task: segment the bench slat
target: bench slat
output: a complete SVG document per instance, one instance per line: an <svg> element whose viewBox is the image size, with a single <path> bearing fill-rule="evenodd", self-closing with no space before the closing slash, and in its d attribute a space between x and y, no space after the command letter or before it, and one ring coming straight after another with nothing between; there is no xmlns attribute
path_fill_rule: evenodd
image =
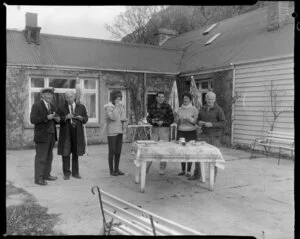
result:
<svg viewBox="0 0 300 239"><path fill-rule="evenodd" d="M292 140L294 139L294 135L289 133L275 132L269 131L267 135L271 137L276 137L283 138L292 139Z"/></svg>
<svg viewBox="0 0 300 239"><path fill-rule="evenodd" d="M131 222L119 216L118 215L111 212L104 208L105 209L103 209L105 213L114 218L118 220L130 228L131 228L137 232L135 235L152 235L154 234L150 232L140 227L139 227Z"/></svg>
<svg viewBox="0 0 300 239"><path fill-rule="evenodd" d="M278 131L270 130L270 131L267 132L269 133L280 134L287 135L291 135L295 134L292 132Z"/></svg>
<svg viewBox="0 0 300 239"><path fill-rule="evenodd" d="M157 234L157 232L158 232L162 234L163 235L183 235L185 234L181 234L183 233L177 230L178 231L176 231L172 229L168 228L163 225L156 222L154 222L154 226ZM139 219L145 222L146 222L151 219L148 218L142 217Z"/></svg>
<svg viewBox="0 0 300 239"><path fill-rule="evenodd" d="M119 216L125 216L127 220L133 220L138 224L151 232L152 232L151 221L150 223L150 218L146 218L144 217L138 216L130 212L105 200L102 200L103 204L107 206L113 210L117 210ZM157 234L165 235L174 234L180 234L180 232L171 230L162 226L155 222L154 221L154 226L156 230Z"/></svg>
<svg viewBox="0 0 300 239"><path fill-rule="evenodd" d="M276 131L268 131L266 137L256 138L255 141L257 144L262 146L276 148L284 149L289 150L294 150L294 137L293 133Z"/></svg>
<svg viewBox="0 0 300 239"><path fill-rule="evenodd" d="M153 233L152 227L150 227L151 225L150 223L148 227L146 226L144 226L146 225L140 222L143 220L142 218L138 221L132 221L132 222L137 224L142 227L143 227L147 230L152 232ZM157 235L169 235L167 234L162 233L156 225L154 225L155 229L156 236ZM150 219L149 220L150 222Z"/></svg>
<svg viewBox="0 0 300 239"><path fill-rule="evenodd" d="M265 143L267 144L263 143L260 143L260 145L269 147L273 147L285 149L290 150L294 150L294 147L288 147L280 145L269 144Z"/></svg>
<svg viewBox="0 0 300 239"><path fill-rule="evenodd" d="M126 231L130 234L128 235L139 235L139 233L131 228L123 224L119 226L119 227L125 231Z"/></svg>
<svg viewBox="0 0 300 239"><path fill-rule="evenodd" d="M292 138L286 138L278 137L270 136L265 137L268 138L275 140L278 140L290 142L293 142L295 140Z"/></svg>
<svg viewBox="0 0 300 239"><path fill-rule="evenodd" d="M101 190L100 189L102 196L103 194L103 198L106 197L109 201L113 200L115 202L119 204L119 203L129 208L135 212L133 213L138 213L141 217L143 213L147 215L152 215L154 221L159 221L159 223L157 223L164 226L162 227L168 228L173 231L178 232L180 232L177 234L188 235L203 235L203 234L197 231L183 226L177 223L168 220L164 218L153 213L151 213L130 203L127 202L107 193Z"/></svg>
<svg viewBox="0 0 300 239"><path fill-rule="evenodd" d="M113 227L113 230L117 232L122 235L135 235L131 229L130 232L129 232L128 228L124 228L124 227L125 226L121 225L117 227Z"/></svg>
<svg viewBox="0 0 300 239"><path fill-rule="evenodd" d="M257 142L271 142L269 141L273 142L271 141L276 142L281 142L279 143L290 145L294 143L294 140L289 140L276 138L272 138L266 137L268 138L261 139L257 140L259 139L256 139Z"/></svg>

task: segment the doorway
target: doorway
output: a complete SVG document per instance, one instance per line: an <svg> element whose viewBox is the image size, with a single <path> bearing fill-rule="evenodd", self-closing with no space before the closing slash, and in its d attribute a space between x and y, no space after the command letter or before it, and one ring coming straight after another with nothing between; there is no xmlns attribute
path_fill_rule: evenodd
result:
<svg viewBox="0 0 300 239"><path fill-rule="evenodd" d="M149 109L150 105L151 105L156 102L156 93L152 92L148 92L150 93L147 93L147 99L146 104L147 112L149 112Z"/></svg>

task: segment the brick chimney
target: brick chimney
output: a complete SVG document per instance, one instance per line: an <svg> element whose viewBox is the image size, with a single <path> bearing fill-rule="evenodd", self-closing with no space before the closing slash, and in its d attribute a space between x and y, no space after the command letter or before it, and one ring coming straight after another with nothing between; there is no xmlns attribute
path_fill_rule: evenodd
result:
<svg viewBox="0 0 300 239"><path fill-rule="evenodd" d="M156 34L155 33L157 40L157 45L161 45L165 42L170 38L175 36L178 35L177 31L164 28L159 28Z"/></svg>
<svg viewBox="0 0 300 239"><path fill-rule="evenodd" d="M278 29L286 23L289 23L293 21L292 12L293 14L294 3L291 1L270 1L266 4L268 4L268 16L267 14L268 25L267 27L268 31L273 31Z"/></svg>
<svg viewBox="0 0 300 239"><path fill-rule="evenodd" d="M25 35L27 41L30 45L30 43L34 43L38 45L40 44L40 33L41 27L38 27L37 24L37 13L31 13L27 12L25 15L25 30L23 31Z"/></svg>

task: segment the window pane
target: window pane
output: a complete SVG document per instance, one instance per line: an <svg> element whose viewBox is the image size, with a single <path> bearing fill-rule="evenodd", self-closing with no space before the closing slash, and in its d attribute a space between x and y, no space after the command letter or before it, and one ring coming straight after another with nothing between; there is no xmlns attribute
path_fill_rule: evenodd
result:
<svg viewBox="0 0 300 239"><path fill-rule="evenodd" d="M32 92L31 95L31 104L33 104L41 100L41 94L38 92Z"/></svg>
<svg viewBox="0 0 300 239"><path fill-rule="evenodd" d="M63 104L64 104L65 99L64 95L66 94L63 93L54 93L54 96L52 102L56 107L58 107Z"/></svg>
<svg viewBox="0 0 300 239"><path fill-rule="evenodd" d="M31 78L31 87L35 87L44 88L44 78Z"/></svg>
<svg viewBox="0 0 300 239"><path fill-rule="evenodd" d="M84 80L84 88L87 89L96 89L96 80Z"/></svg>
<svg viewBox="0 0 300 239"><path fill-rule="evenodd" d="M205 82L201 83L201 88L204 89L208 89L208 82Z"/></svg>
<svg viewBox="0 0 300 239"><path fill-rule="evenodd" d="M85 93L84 92L83 97L87 112L89 118L96 118L96 94L94 93Z"/></svg>
<svg viewBox="0 0 300 239"><path fill-rule="evenodd" d="M202 93L202 104L206 104L206 100L205 99L206 93Z"/></svg>
<svg viewBox="0 0 300 239"><path fill-rule="evenodd" d="M76 85L76 80L74 79L75 80L69 79L49 79L49 85L50 87L59 88L66 88L75 89Z"/></svg>

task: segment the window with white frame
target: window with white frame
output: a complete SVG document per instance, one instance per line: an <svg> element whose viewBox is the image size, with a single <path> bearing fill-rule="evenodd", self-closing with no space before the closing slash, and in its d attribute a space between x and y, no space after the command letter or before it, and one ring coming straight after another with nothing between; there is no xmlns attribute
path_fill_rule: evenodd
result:
<svg viewBox="0 0 300 239"><path fill-rule="evenodd" d="M81 102L85 105L89 119L89 122L98 122L98 106L99 102L98 97L98 81L95 79L81 79L80 82L80 87L82 90L82 98L83 102Z"/></svg>
<svg viewBox="0 0 300 239"><path fill-rule="evenodd" d="M72 78L66 78L44 77L30 77L30 90L29 88L30 93L29 104L30 109L33 104L41 99L40 90L46 87L54 87L55 89L53 103L57 106L61 105L65 99L64 95L66 91L72 91L76 92L76 79ZM89 122L98 122L99 117L98 114L98 81L95 79L80 79L79 83L82 90L82 97L83 101L81 103L85 105L89 119Z"/></svg>
<svg viewBox="0 0 300 239"><path fill-rule="evenodd" d="M113 88L109 88L108 91L108 103L110 100L110 93L115 90L119 90L122 94L122 100L121 102L125 109L125 115L127 115L127 98L126 89L119 89Z"/></svg>

